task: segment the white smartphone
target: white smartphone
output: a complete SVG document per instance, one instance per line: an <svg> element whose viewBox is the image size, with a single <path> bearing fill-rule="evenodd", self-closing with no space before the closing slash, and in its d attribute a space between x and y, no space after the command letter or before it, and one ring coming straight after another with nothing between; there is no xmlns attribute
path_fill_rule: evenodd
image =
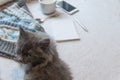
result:
<svg viewBox="0 0 120 80"><path fill-rule="evenodd" d="M79 11L76 7L72 5L65 1L58 1L57 3L57 7L59 7L65 11L65 12L69 14L73 14Z"/></svg>

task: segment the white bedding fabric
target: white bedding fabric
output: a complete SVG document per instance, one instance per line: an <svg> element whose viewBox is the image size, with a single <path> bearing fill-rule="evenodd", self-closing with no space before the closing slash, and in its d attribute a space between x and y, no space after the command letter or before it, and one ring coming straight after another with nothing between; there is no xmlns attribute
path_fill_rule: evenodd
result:
<svg viewBox="0 0 120 80"><path fill-rule="evenodd" d="M24 74L24 68L19 65L19 64L11 60L6 59L2 58L0 58L0 80L23 80Z"/></svg>

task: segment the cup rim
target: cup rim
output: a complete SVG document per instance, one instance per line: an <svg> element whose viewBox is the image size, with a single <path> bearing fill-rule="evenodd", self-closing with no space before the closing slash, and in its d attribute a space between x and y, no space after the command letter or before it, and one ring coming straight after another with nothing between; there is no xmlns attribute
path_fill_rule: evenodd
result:
<svg viewBox="0 0 120 80"><path fill-rule="evenodd" d="M46 4L56 3L57 0L53 0L53 1L49 3L45 3L41 1L43 0L39 0L39 3Z"/></svg>

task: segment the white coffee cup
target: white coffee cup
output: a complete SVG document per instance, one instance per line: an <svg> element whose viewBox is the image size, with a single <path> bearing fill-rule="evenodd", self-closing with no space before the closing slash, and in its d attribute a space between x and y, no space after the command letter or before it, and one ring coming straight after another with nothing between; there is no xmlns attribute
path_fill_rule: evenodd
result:
<svg viewBox="0 0 120 80"><path fill-rule="evenodd" d="M41 7L41 11L45 14L50 14L55 12L56 10L56 0L39 0L40 6Z"/></svg>

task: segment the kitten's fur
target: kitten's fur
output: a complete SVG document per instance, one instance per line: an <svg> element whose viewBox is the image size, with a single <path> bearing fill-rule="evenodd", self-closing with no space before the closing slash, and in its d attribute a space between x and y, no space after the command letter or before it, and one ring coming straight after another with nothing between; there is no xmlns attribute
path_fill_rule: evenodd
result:
<svg viewBox="0 0 120 80"><path fill-rule="evenodd" d="M54 43L46 33L38 33L38 34L25 30L21 28L20 29L20 35L19 39L17 43L17 52L19 55L20 62L23 64L26 64L30 66L28 67L27 68L27 72L26 70L25 79L23 80L72 80L71 74L68 67L67 66L59 57L55 47Z"/></svg>

